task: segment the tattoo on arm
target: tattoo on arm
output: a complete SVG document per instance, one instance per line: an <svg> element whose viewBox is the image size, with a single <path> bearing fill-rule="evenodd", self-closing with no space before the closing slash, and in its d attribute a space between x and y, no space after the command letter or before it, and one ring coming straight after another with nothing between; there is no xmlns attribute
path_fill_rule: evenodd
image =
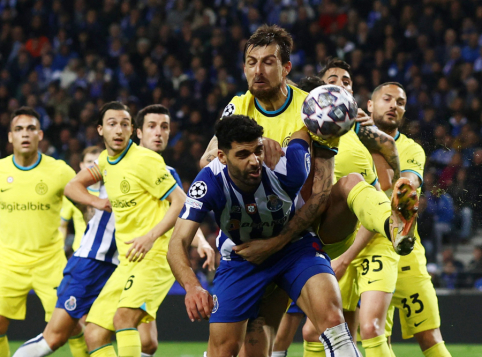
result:
<svg viewBox="0 0 482 357"><path fill-rule="evenodd" d="M400 177L400 166L398 153L395 142L392 137L376 128L372 126L367 126L365 127L360 127L358 134L359 139L370 152L377 152L381 154L385 159L394 172L394 176L392 182L396 182Z"/></svg>

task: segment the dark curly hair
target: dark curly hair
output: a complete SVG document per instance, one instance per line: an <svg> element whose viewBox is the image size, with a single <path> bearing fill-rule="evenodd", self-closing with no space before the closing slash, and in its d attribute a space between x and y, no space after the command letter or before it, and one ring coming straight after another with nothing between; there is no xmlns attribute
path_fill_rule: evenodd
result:
<svg viewBox="0 0 482 357"><path fill-rule="evenodd" d="M270 25L264 24L257 29L251 36L246 43L244 49L244 53L243 60L246 61L246 56L248 48L251 46L254 48L260 46L268 46L274 42L279 46L280 50L280 54L282 65L290 61L290 55L292 50L293 44L293 40L290 34L284 29L276 25Z"/></svg>
<svg viewBox="0 0 482 357"><path fill-rule="evenodd" d="M346 70L349 74L351 79L352 76L351 69L350 65L346 62L338 58L334 57L328 57L322 69L318 72L318 77L323 78L323 77L328 70L332 68L340 68Z"/></svg>
<svg viewBox="0 0 482 357"><path fill-rule="evenodd" d="M243 115L231 115L233 116L224 117L215 124L215 134L218 140L218 148L226 151L230 149L232 142L244 143L251 142L263 136L263 127L257 124L255 120Z"/></svg>
<svg viewBox="0 0 482 357"><path fill-rule="evenodd" d="M325 84L319 77L315 76L307 76L309 77L305 77L300 80L297 86L302 90L306 92L310 92L314 89Z"/></svg>

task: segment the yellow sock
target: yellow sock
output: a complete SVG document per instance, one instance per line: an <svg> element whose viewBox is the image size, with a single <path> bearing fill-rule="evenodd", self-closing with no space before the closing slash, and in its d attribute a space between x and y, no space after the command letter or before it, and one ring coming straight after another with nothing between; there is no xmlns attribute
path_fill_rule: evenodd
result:
<svg viewBox="0 0 482 357"><path fill-rule="evenodd" d="M385 335L381 335L374 338L369 339L365 340L362 340L362 345L365 350L365 357L385 357L390 356L390 350L387 343L387 339Z"/></svg>
<svg viewBox="0 0 482 357"><path fill-rule="evenodd" d="M71 353L73 357L88 357L89 355L88 350L83 333L79 334L79 335L71 337L68 341Z"/></svg>
<svg viewBox="0 0 482 357"><path fill-rule="evenodd" d="M118 351L119 357L141 357L141 342L139 333L137 329L133 328L125 329L116 331L116 335L118 346Z"/></svg>
<svg viewBox="0 0 482 357"><path fill-rule="evenodd" d="M370 231L379 233L386 237L385 228L385 222L391 215L391 206L390 201L384 192L377 190L366 182L362 181L357 184L350 192L347 199L347 203L350 209L357 217L363 226Z"/></svg>
<svg viewBox="0 0 482 357"><path fill-rule="evenodd" d="M10 351L9 344L8 340L7 335L1 335L0 338L0 357L10 357Z"/></svg>
<svg viewBox="0 0 482 357"><path fill-rule="evenodd" d="M304 341L303 345L304 349L303 357L325 357L324 346L321 342L312 342Z"/></svg>
<svg viewBox="0 0 482 357"><path fill-rule="evenodd" d="M445 345L444 341L443 341L436 344L423 352L424 356L427 357L451 357L450 353L447 349Z"/></svg>
<svg viewBox="0 0 482 357"><path fill-rule="evenodd" d="M117 357L116 353L112 344L108 344L98 348L91 352L90 353L90 357Z"/></svg>

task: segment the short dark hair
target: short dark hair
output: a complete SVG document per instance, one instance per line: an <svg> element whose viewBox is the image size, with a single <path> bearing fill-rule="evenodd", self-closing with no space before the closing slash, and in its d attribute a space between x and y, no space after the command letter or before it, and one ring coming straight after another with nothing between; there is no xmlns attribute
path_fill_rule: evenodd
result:
<svg viewBox="0 0 482 357"><path fill-rule="evenodd" d="M130 115L129 110L127 106L120 102L116 101L110 101L112 102L105 103L101 108L99 112L97 124L102 126L103 124L103 119L105 115L105 113L109 110L118 110L127 111Z"/></svg>
<svg viewBox="0 0 482 357"><path fill-rule="evenodd" d="M292 50L293 44L293 40L290 34L284 29L276 25L270 25L264 24L257 29L251 36L246 43L244 49L243 61L246 61L246 57L247 51L250 46L253 46L253 48L260 46L268 46L274 42L279 46L280 50L280 54L282 65L290 61L290 55Z"/></svg>
<svg viewBox="0 0 482 357"><path fill-rule="evenodd" d="M310 92L314 89L325 84L320 77L314 76L307 76L309 77L305 77L300 80L297 86L302 90L306 92Z"/></svg>
<svg viewBox="0 0 482 357"><path fill-rule="evenodd" d="M230 150L232 142L244 143L253 141L263 136L264 131L262 126L258 125L255 120L243 115L231 115L233 116L224 117L215 124L215 134L218 140L218 148L222 150Z"/></svg>
<svg viewBox="0 0 482 357"><path fill-rule="evenodd" d="M86 155L91 154L99 154L103 151L97 146L90 146L86 148L82 151L81 158L81 162L83 162L85 158Z"/></svg>
<svg viewBox="0 0 482 357"><path fill-rule="evenodd" d="M352 75L351 70L351 66L346 62L338 58L334 57L328 57L321 70L319 71L318 75L321 79L329 69L334 68L340 68L346 70L349 74L351 79Z"/></svg>
<svg viewBox="0 0 482 357"><path fill-rule="evenodd" d="M154 104L146 107L139 111L136 117L135 122L136 127L142 130L143 125L144 123L144 119L147 114L164 114L170 117L170 113L168 109L164 106L160 104Z"/></svg>
<svg viewBox="0 0 482 357"><path fill-rule="evenodd" d="M383 88L384 87L389 85L393 85L397 86L403 90L405 93L405 90L402 84L398 82L386 82L381 84L374 89L372 93L372 99L376 92L377 92Z"/></svg>
<svg viewBox="0 0 482 357"><path fill-rule="evenodd" d="M39 123L39 127L40 125L40 115L37 111L30 107L26 106L22 106L13 112L12 113L10 117L10 124L11 124L14 118L20 115L26 115L31 116L36 118Z"/></svg>

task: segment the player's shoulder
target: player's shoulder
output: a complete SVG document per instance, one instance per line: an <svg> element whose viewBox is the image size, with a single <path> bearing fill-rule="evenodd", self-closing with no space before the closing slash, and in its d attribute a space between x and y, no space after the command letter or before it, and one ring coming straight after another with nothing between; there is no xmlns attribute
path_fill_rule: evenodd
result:
<svg viewBox="0 0 482 357"><path fill-rule="evenodd" d="M399 137L395 139L396 141L397 147L402 145L402 149L405 150L415 153L424 153L424 148L423 150L422 146L412 139L401 133L399 133Z"/></svg>
<svg viewBox="0 0 482 357"><path fill-rule="evenodd" d="M62 172L73 173L75 174L75 172L65 161L48 156L44 154L42 154L41 162L40 163L42 168L48 170L54 170L56 169L62 171Z"/></svg>
<svg viewBox="0 0 482 357"><path fill-rule="evenodd" d="M217 158L210 163L210 164L203 168L197 176L195 180L192 184L187 193L189 197L194 199L213 200L215 201L219 199L224 196L221 196L224 179L222 176L222 172L225 166L219 162Z"/></svg>
<svg viewBox="0 0 482 357"><path fill-rule="evenodd" d="M298 98L304 101L306 97L307 97L309 93L305 91L304 91L297 87L292 85L288 85L289 88L291 88L293 95L294 98Z"/></svg>
<svg viewBox="0 0 482 357"><path fill-rule="evenodd" d="M162 156L155 152L151 150L144 147L139 146L134 143L132 145L132 154L134 154L129 157L133 160L142 163L159 163L165 165L164 158L163 160Z"/></svg>
<svg viewBox="0 0 482 357"><path fill-rule="evenodd" d="M249 90L245 93L240 95L234 96L225 108L222 114L222 117L229 116L233 115L234 114L242 112L248 107L250 102L252 102L254 97L253 96L250 92Z"/></svg>
<svg viewBox="0 0 482 357"><path fill-rule="evenodd" d="M0 169L4 170L5 169L11 168L11 167L13 164L13 155L10 155L4 158L0 159Z"/></svg>

